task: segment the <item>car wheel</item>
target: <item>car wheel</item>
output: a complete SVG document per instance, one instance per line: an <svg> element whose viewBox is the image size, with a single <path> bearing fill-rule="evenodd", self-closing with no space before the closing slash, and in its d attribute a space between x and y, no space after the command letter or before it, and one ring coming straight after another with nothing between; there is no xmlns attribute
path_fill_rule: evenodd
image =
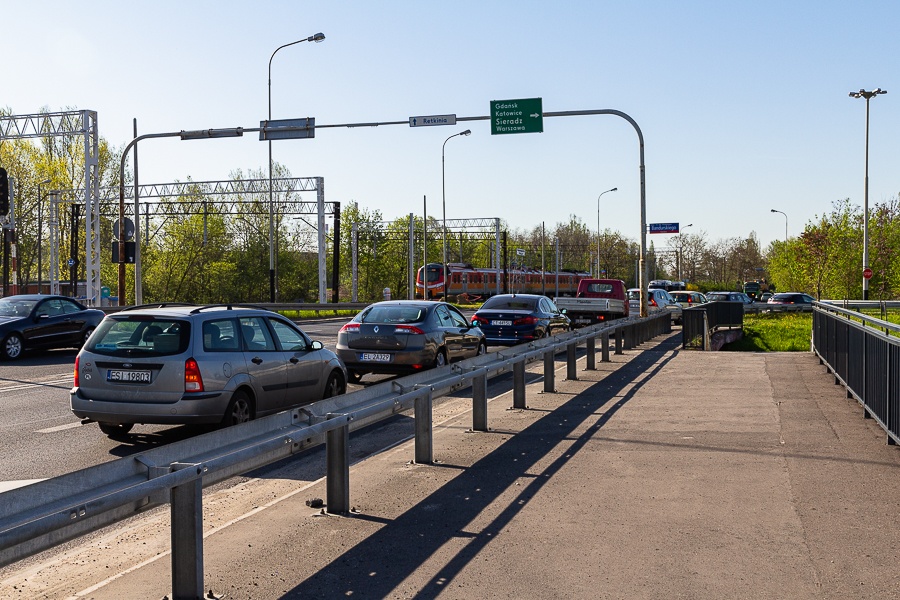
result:
<svg viewBox="0 0 900 600"><path fill-rule="evenodd" d="M17 333L12 333L3 341L2 348L0 348L0 353L2 353L3 358L10 360L17 359L22 354L23 348L23 338Z"/></svg>
<svg viewBox="0 0 900 600"><path fill-rule="evenodd" d="M324 390L323 399L337 396L346 393L346 384L343 380L343 376L337 371L333 371L329 376Z"/></svg>
<svg viewBox="0 0 900 600"><path fill-rule="evenodd" d="M222 425L229 426L251 421L253 417L253 405L252 401L245 391L239 390L234 393L223 418Z"/></svg>
<svg viewBox="0 0 900 600"><path fill-rule="evenodd" d="M364 374L353 370L349 370L348 373L349 380L351 383L358 384L361 380Z"/></svg>
<svg viewBox="0 0 900 600"><path fill-rule="evenodd" d="M84 346L95 329L91 327L88 327L85 331L82 337L81 343L81 347L85 347Z"/></svg>
<svg viewBox="0 0 900 600"><path fill-rule="evenodd" d="M477 353L476 355L479 356L483 355L487 353L487 347L485 341L484 342L483 340L479 342Z"/></svg>
<svg viewBox="0 0 900 600"><path fill-rule="evenodd" d="M130 423L111 423L99 422L98 424L101 432L111 438L120 438L126 436L132 429L134 424Z"/></svg>
<svg viewBox="0 0 900 600"><path fill-rule="evenodd" d="M447 364L447 358L446 351L442 348L438 350L435 358L433 366L436 368L444 366Z"/></svg>

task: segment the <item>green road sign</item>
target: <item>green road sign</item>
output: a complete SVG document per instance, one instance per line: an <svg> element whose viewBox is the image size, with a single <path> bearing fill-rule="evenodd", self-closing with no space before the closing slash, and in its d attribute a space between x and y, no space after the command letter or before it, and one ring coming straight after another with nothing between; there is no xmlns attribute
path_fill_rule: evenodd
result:
<svg viewBox="0 0 900 600"><path fill-rule="evenodd" d="M502 134L543 132L543 121L542 98L491 101L491 135Z"/></svg>

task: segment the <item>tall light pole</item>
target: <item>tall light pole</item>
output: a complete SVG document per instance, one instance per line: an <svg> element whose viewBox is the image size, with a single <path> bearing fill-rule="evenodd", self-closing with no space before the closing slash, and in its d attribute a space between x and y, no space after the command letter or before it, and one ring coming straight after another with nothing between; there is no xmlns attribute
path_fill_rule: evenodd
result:
<svg viewBox="0 0 900 600"><path fill-rule="evenodd" d="M270 292L270 302L276 302L276 283L275 264L274 241L274 211L272 141L268 139L269 195L269 270ZM303 42L322 42L325 38L324 34L317 33L313 35L278 47L271 55L268 65L268 121L272 120L271 99L271 70L272 60L277 52L283 48Z"/></svg>
<svg viewBox="0 0 900 600"><path fill-rule="evenodd" d="M868 203L868 174L869 152L869 100L878 95L887 93L887 91L877 88L871 91L867 91L861 88L858 92L850 92L849 96L855 98L865 98L866 102L866 138L865 161L864 198L863 247L863 266L864 272L868 267L868 222L869 218ZM869 292L869 281L864 275L863 280L863 300L868 300Z"/></svg>
<svg viewBox="0 0 900 600"><path fill-rule="evenodd" d="M686 229L693 226L693 224L689 224L680 228L679 237L679 249L677 274L677 278L679 282L683 281L682 277L683 255L683 237L682 239L683 231Z"/></svg>
<svg viewBox="0 0 900 600"><path fill-rule="evenodd" d="M598 209L597 212L597 278L601 277L600 276L600 199L605 193L617 191L617 186L601 193L598 197L597 202Z"/></svg>
<svg viewBox="0 0 900 600"><path fill-rule="evenodd" d="M49 178L37 183L38 188L38 294L42 293L42 223L42 192L41 187L52 182Z"/></svg>
<svg viewBox="0 0 900 600"><path fill-rule="evenodd" d="M774 213L778 213L782 214L785 218L785 242L787 242L788 238L788 219L787 214L783 212L775 209L770 209L770 212Z"/></svg>
<svg viewBox="0 0 900 600"><path fill-rule="evenodd" d="M445 171L444 165L445 161L445 147L447 142L451 139L458 136L467 136L471 134L471 130L468 129L452 135L446 138L442 146L442 193L443 215L443 224L442 226L443 232L443 295L445 302L447 298L448 283L447 279L448 275L447 262L447 240L446 217ZM427 272L426 274L426 285L427 283Z"/></svg>

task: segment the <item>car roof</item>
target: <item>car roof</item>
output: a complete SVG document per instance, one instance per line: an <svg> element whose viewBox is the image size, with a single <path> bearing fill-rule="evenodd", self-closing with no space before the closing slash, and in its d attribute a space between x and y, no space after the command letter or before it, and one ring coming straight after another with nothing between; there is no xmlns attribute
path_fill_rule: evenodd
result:
<svg viewBox="0 0 900 600"><path fill-rule="evenodd" d="M78 300L70 297L59 295L35 294L24 294L20 295L14 295L2 297L5 300L33 300L56 299L64 299L78 302Z"/></svg>
<svg viewBox="0 0 900 600"><path fill-rule="evenodd" d="M125 308L110 315L116 317L135 315L152 315L185 317L197 314L216 314L236 310L261 313L278 314L261 307L251 305L229 304L201 305L182 303L158 303L160 304L142 305Z"/></svg>

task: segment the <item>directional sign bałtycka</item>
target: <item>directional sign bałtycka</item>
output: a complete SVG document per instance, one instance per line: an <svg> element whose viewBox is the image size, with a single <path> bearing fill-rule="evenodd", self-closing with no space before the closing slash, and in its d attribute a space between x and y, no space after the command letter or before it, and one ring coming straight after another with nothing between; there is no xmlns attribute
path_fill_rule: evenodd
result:
<svg viewBox="0 0 900 600"><path fill-rule="evenodd" d="M542 98L491 101L491 135L520 133L543 132L543 121Z"/></svg>

